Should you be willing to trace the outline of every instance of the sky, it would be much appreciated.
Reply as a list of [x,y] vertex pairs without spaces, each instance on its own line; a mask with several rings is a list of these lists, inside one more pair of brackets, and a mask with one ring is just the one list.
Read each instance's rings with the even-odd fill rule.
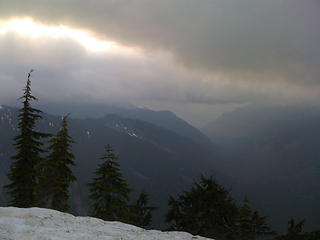
[[199,127],[213,120],[226,111],[230,111],[236,107],[254,103],[296,104],[320,104],[320,27],[320,2],[316,0],[189,0],[56,0],[0,0],[0,104],[14,103],[20,95],[26,80],[27,73],[31,68],[35,70],[32,77],[32,91],[39,99],[62,104],[66,102],[129,103],[157,110],[163,109],[172,110],[179,116]]

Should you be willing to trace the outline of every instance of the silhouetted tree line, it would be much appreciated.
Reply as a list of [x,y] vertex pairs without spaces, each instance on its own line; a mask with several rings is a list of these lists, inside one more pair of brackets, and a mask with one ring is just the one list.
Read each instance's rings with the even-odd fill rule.
[[[12,156],[12,163],[8,174],[9,184],[4,187],[11,197],[10,205],[18,207],[31,207],[35,206],[54,209],[61,211],[68,211],[70,207],[68,203],[70,186],[76,179],[70,167],[75,166],[75,158],[71,150],[74,142],[68,131],[68,115],[62,118],[60,130],[54,135],[40,132],[35,130],[36,121],[41,119],[41,111],[30,106],[32,101],[38,99],[31,94],[31,70],[28,74],[27,81],[22,98],[23,107],[19,111],[18,117],[20,134],[14,138],[14,145],[17,151],[16,155]],[[308,233],[303,232],[304,220],[297,223],[291,218],[288,223],[288,232],[284,235],[279,235],[268,226],[266,217],[259,215],[258,211],[254,211],[250,208],[248,198],[244,199],[241,205],[237,206],[229,191],[212,178],[201,175],[199,181],[194,181],[191,189],[176,197],[170,196],[168,201],[169,209],[165,217],[165,221],[169,226],[167,230],[184,231],[197,235],[223,240],[256,240],[263,236],[268,236],[276,240],[320,240],[320,231],[315,231]],[[121,221],[143,227],[150,226],[152,219],[152,212],[157,208],[149,205],[148,195],[142,190],[137,200],[131,205],[129,196],[132,190],[121,173],[118,159],[111,146],[107,145],[104,153],[101,157],[101,162],[93,173],[95,177],[88,183],[89,197],[92,203],[93,216],[106,220]],[[43,149],[44,143],[40,140],[50,138],[48,149]]]
[[[70,194],[69,191],[71,185],[76,179],[70,167],[75,166],[75,158],[71,151],[74,141],[69,134],[67,121],[68,115],[62,118],[60,130],[54,135],[40,132],[35,130],[36,122],[42,118],[41,115],[42,111],[31,106],[31,102],[38,99],[31,94],[31,70],[28,74],[26,86],[23,90],[24,92],[21,98],[23,106],[19,111],[18,119],[20,134],[14,138],[14,145],[18,153],[12,157],[12,163],[8,174],[9,184],[4,187],[11,197],[10,205],[18,207],[40,207],[49,208],[61,211],[68,211],[70,207],[68,203]],[[129,195],[131,191],[125,179],[120,172],[120,166],[111,146],[107,144],[105,153],[101,158],[102,162],[94,173],[96,177],[88,184],[90,192],[89,198],[92,200],[92,205],[93,215],[105,220],[116,220],[134,224],[138,226],[145,227],[149,226],[152,220],[151,212],[157,208],[148,205],[148,196],[143,190],[134,204],[129,203],[130,200]],[[43,149],[44,144],[42,140],[50,137],[48,149]],[[48,156],[44,156],[47,152]]]
[[320,231],[315,231],[307,233],[303,232],[304,220],[296,224],[294,220],[290,219],[288,225],[288,231],[286,235],[281,235],[271,229],[267,223],[267,217],[259,215],[258,211],[254,211],[250,208],[248,199],[245,197],[240,206],[237,206],[229,191],[220,185],[211,177],[207,178],[201,174],[199,182],[194,181],[193,185],[189,191],[186,191],[175,198],[170,196],[168,203],[169,205],[169,210],[165,217],[165,221],[170,225],[168,230],[181,231],[185,231],[190,233],[220,240],[252,240],[263,239],[286,240],[320,240]]
[[248,204],[247,198],[244,199],[242,204],[239,208],[235,203],[228,190],[221,186],[212,178],[207,178],[201,174],[199,182],[194,182],[190,191],[186,191],[175,199],[171,195],[169,201],[169,211],[166,215],[166,222],[171,224],[168,230],[182,231],[186,231],[195,235],[199,235],[219,239],[226,239],[231,240],[235,239],[242,240],[252,240],[257,239],[261,236],[266,235],[274,236],[275,234],[266,223],[266,217],[260,217],[257,211],[252,211]]

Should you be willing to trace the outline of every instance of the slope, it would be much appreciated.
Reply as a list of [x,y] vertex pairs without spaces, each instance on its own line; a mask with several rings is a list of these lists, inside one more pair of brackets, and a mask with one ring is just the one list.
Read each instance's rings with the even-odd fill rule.
[[[273,226],[284,231],[286,223],[291,216],[301,220],[306,218],[306,228],[310,230],[319,228],[320,218],[320,154],[319,150],[320,134],[320,109],[312,106],[307,107],[264,105],[252,105],[225,114],[205,129],[215,143],[220,154],[219,169],[225,173],[226,179],[233,187],[234,192],[242,192],[247,194],[251,200],[264,214],[269,216]],[[238,194],[239,199],[244,195]]]
[[[147,122],[122,117],[112,114],[102,118],[90,119],[70,119],[70,133],[74,138],[76,142],[73,147],[77,165],[74,171],[79,181],[72,188],[72,212],[79,214],[89,214],[87,191],[86,184],[91,181],[93,172],[97,165],[106,144],[111,144],[120,158],[121,169],[131,186],[139,192],[143,187],[150,195],[152,204],[160,207],[155,217],[154,226],[161,227],[162,217],[166,210],[168,194],[175,194],[190,185],[193,179],[203,172],[212,171],[214,155],[210,151],[187,138],[169,130]],[[1,167],[0,171],[1,185],[6,183],[6,176],[10,163],[10,157],[14,152],[12,145],[12,138],[17,134],[16,123],[17,108],[3,107],[0,111],[0,159]],[[38,128],[44,132],[55,133],[58,129],[61,117],[44,114],[44,119],[38,122]],[[3,192],[1,196],[3,205],[7,200],[6,196]]]
[[174,114],[173,112],[165,110],[160,111],[156,111],[146,108],[139,108],[133,105],[129,104],[124,105],[119,105],[92,103],[63,103],[59,104],[53,103],[42,103],[39,107],[47,112],[55,113],[60,115],[66,113],[71,112],[74,117],[79,118],[101,118],[106,115],[113,114],[126,118],[134,119],[143,121],[148,122],[174,132],[182,136],[187,137],[191,139],[195,142],[203,146],[205,146],[209,149],[214,148],[209,138],[202,133],[196,128]]
[[0,239],[5,240],[18,240],[22,239],[27,240],[41,239],[50,240],[86,240],[90,239],[109,240],[118,240],[122,239],[129,240],[165,240],[169,239],[184,240],[204,240],[208,238],[193,236],[187,233],[181,232],[173,232],[149,231],[130,225],[119,222],[107,222],[99,219],[87,217],[76,217],[69,214],[47,209],[36,208],[22,209],[9,207],[11,208],[0,208]]

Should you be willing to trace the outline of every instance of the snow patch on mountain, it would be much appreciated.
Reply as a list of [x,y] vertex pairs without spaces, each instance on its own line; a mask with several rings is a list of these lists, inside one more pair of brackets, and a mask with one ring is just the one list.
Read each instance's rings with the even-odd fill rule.
[[0,117],[1,123],[6,123],[10,126],[12,130],[16,131],[15,124],[13,120],[15,116],[13,114],[11,110],[12,109],[6,108],[0,105],[0,110],[2,110],[1,113]]
[[76,217],[70,214],[60,212],[53,210],[37,208],[26,208],[28,209],[10,207],[6,208],[0,207],[0,239],[3,240],[41,240],[125,240],[203,240],[208,239],[182,232],[165,232],[154,230],[147,230],[130,225],[117,222],[109,222],[90,217]]
[[120,132],[127,133],[129,136],[134,137],[140,139],[144,139],[140,136],[139,136],[135,130],[136,129],[134,129],[130,127],[125,125],[124,123],[120,122],[117,122],[113,123],[107,123],[104,125],[111,127],[116,130]]
[[138,138],[140,137],[133,132],[128,132],[128,135],[134,137]]

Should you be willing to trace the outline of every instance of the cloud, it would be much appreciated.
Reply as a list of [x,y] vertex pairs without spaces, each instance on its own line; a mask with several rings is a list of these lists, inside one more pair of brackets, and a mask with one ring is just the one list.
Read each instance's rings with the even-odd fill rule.
[[179,63],[197,70],[208,72],[222,71],[231,72],[238,75],[233,80],[242,79],[242,73],[250,72],[257,74],[256,78],[251,80],[260,80],[259,76],[268,74],[271,82],[274,76],[280,76],[289,81],[296,83],[318,83],[319,70],[316,65],[320,60],[319,49],[317,45],[320,39],[320,31],[317,24],[320,20],[319,9],[319,1],[313,0],[303,3],[297,0],[244,0],[240,1],[234,0],[225,1],[211,0],[196,1],[192,0],[130,0],[88,1],[71,0],[67,1],[33,0],[21,3],[21,1],[13,0],[2,3],[1,10],[1,16],[31,16],[49,24],[66,24],[91,30],[101,37],[111,39],[121,43],[144,48],[148,51],[166,51],[172,54]]
[[47,37],[34,38],[13,33],[9,33],[0,38],[0,103],[11,102],[21,96],[21,90],[25,84],[27,72],[32,68],[36,70],[33,74],[32,81],[34,94],[43,100],[50,101],[107,102],[119,102],[138,103],[142,105],[147,105],[151,102],[161,102],[166,105],[170,104],[227,104],[242,103],[252,100],[252,95],[246,89],[230,84],[221,84],[218,78],[209,80],[177,68],[174,62],[165,55],[142,55],[138,52],[130,52],[130,56],[122,53],[109,52],[93,53],[89,52],[73,39],[58,39]]
[[200,0],[110,0],[106,1],[94,0],[89,1],[79,0],[33,0],[25,1],[11,0],[0,2],[0,19],[31,17],[40,23],[55,26],[60,24],[78,29],[87,30],[99,39],[116,42],[120,45],[139,49],[139,54],[124,55],[110,54],[90,54],[77,42],[71,39],[52,39],[44,37],[36,40],[11,34],[0,37],[0,89],[0,101],[18,96],[25,81],[25,75],[30,68],[35,68],[34,79],[34,90],[45,98],[64,101],[72,99],[101,102],[106,101],[125,101],[151,106],[165,106],[177,109],[181,106],[227,105],[245,104],[249,102],[266,101],[286,103],[304,101],[318,102],[320,90],[319,77],[320,49],[318,45],[320,41],[319,16],[320,5],[318,0],[303,2],[299,0]]

